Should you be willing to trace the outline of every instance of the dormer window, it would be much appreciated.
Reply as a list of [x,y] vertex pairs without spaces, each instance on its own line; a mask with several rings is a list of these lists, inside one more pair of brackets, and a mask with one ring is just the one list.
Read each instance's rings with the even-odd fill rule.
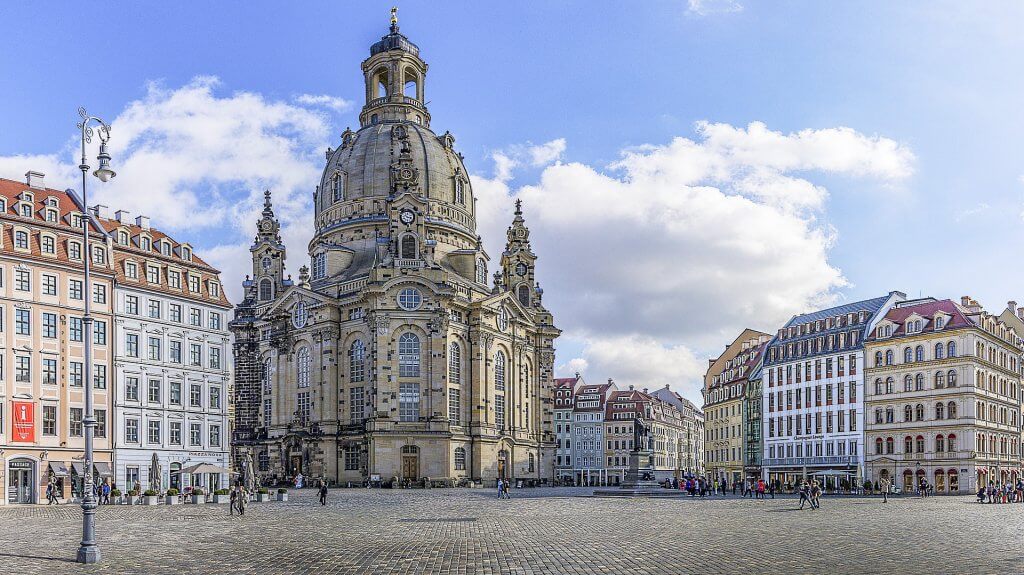
[[58,215],[57,210],[53,209],[47,209],[45,213],[45,218],[47,222],[56,223],[58,220]]
[[0,200],[0,212],[5,213],[7,212],[6,205],[6,200]]
[[28,218],[32,217],[32,209],[31,205],[27,204],[22,204],[20,212],[22,217]]
[[118,242],[123,245],[128,245],[129,241],[129,235],[127,231],[121,230],[118,234]]
[[76,228],[83,228],[83,219],[81,214],[73,214],[71,218],[72,226]]
[[180,289],[181,287],[181,273],[177,271],[169,271],[167,272],[168,284],[171,288]]
[[82,260],[82,252],[81,254],[82,247],[80,242],[74,241],[68,241],[68,250],[69,258],[73,260]]
[[147,237],[142,237],[140,240],[140,244],[142,250],[149,251],[152,249],[151,246],[151,240]]
[[41,237],[41,250],[44,254],[48,254],[52,255],[56,253],[55,244],[56,243],[54,237],[46,235]]
[[193,293],[199,293],[201,290],[200,281],[200,276],[192,274],[190,274],[188,278],[189,287],[189,291]]
[[164,241],[166,242],[161,242],[160,251],[165,256],[171,256],[171,243]]
[[220,292],[219,283],[211,281],[209,284],[209,292],[210,296],[216,298],[220,296]]
[[934,321],[934,327],[936,331],[941,330],[943,327],[945,323],[945,318],[942,316],[936,316],[935,320]]
[[191,261],[192,257],[192,253],[190,248],[184,247],[181,249],[182,259],[186,260],[187,261]]
[[125,273],[128,278],[134,279],[138,279],[138,267],[136,263],[129,261],[125,261]]
[[20,249],[29,249],[29,239],[28,232],[20,230],[16,230],[14,236],[15,248]]
[[106,261],[105,252],[103,248],[99,246],[95,246],[93,249],[93,262],[98,265],[104,265]]
[[146,276],[148,282],[154,284],[159,284],[159,268],[154,265],[147,265]]

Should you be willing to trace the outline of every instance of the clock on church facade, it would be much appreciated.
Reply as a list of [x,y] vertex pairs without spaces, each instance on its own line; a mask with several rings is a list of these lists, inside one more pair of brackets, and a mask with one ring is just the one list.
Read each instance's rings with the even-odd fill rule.
[[544,483],[553,480],[553,391],[554,341],[560,333],[542,302],[528,230],[517,202],[499,268],[490,279],[487,256],[476,230],[476,206],[470,179],[450,133],[434,134],[424,101],[425,63],[393,18],[390,33],[374,44],[362,66],[366,90],[358,131],[345,130],[339,148],[328,150],[322,179],[314,194],[314,236],[308,247],[310,266],[301,266],[297,281],[285,275],[286,251],[268,190],[252,248],[252,275],[244,283],[244,297],[230,326],[235,336],[235,419],[233,447],[235,463],[252,461],[258,475],[284,480],[299,475],[338,484],[377,480],[443,481],[514,479]]

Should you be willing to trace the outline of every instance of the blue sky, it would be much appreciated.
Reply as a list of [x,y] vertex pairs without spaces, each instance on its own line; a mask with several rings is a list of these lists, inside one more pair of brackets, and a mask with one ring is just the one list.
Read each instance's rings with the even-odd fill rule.
[[[792,314],[828,303],[870,297],[892,290],[955,298],[968,293],[996,312],[1010,299],[1024,301],[1017,259],[1024,199],[1022,43],[1020,3],[681,1],[669,2],[400,2],[401,30],[419,45],[430,66],[426,88],[435,131],[452,130],[474,177],[488,250],[496,258],[512,197],[521,197],[535,234],[546,301],[567,333],[558,349],[562,374],[581,368],[589,379],[673,386],[695,399],[705,360],[746,326],[772,331]],[[104,204],[149,212],[155,224],[204,249],[235,286],[244,272],[256,200],[265,185],[280,195],[293,273],[303,259],[309,197],[327,145],[336,146],[343,128],[356,125],[363,92],[359,64],[371,43],[386,32],[390,3],[95,3],[0,4],[6,34],[0,42],[0,110],[0,177],[21,178],[26,169],[44,169],[49,186],[75,186],[70,144],[80,105],[115,122],[113,146],[121,183],[99,193]]]

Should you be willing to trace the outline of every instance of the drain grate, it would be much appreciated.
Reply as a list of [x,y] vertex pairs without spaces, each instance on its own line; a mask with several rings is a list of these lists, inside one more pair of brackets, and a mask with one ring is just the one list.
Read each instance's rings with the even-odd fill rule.
[[458,517],[454,518],[414,518],[400,519],[399,522],[406,523],[449,523],[472,522],[476,522],[478,518],[472,517]]

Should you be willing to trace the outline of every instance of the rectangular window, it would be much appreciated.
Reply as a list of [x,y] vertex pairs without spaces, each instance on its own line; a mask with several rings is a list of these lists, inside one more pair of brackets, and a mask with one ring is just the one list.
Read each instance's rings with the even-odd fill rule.
[[42,317],[42,337],[52,339],[57,337],[57,315],[53,313],[43,312]]
[[263,420],[264,426],[268,427],[271,425],[272,417],[272,399],[264,399]]
[[197,423],[191,423],[190,426],[190,446],[201,446],[201,424]]
[[505,425],[505,397],[502,395],[496,395],[494,399],[495,403],[495,423],[499,428],[503,428]]
[[[849,412],[849,427],[851,432],[857,430],[856,421],[857,423],[856,414],[856,410],[852,408]],[[856,453],[851,453],[851,455]]]
[[172,421],[169,427],[169,443],[173,445],[182,445],[182,422]]
[[837,431],[841,433],[845,431],[845,411],[837,411]]
[[169,403],[172,405],[181,405],[182,401],[182,383],[179,381],[171,381],[169,385]]
[[850,403],[857,403],[857,391],[856,382],[852,381],[849,384],[849,399]]
[[202,407],[201,403],[202,393],[202,384],[191,384],[190,389],[190,406],[195,407]]
[[69,337],[72,342],[84,342],[84,327],[82,318],[75,317],[71,317],[69,324]]
[[146,265],[146,278],[148,283],[157,284],[159,283],[159,267],[151,265]]
[[200,309],[196,308],[190,308],[190,325],[198,327],[202,325],[202,314]]
[[84,435],[83,428],[83,408],[70,407],[69,432],[70,436],[75,437],[81,437]]
[[[857,374],[856,355],[850,355],[848,365],[849,363],[849,374],[852,376]],[[857,333],[853,332],[851,335],[851,345],[856,345],[856,339]]]
[[57,405],[55,405],[42,405],[42,435],[47,436],[56,436]]
[[161,394],[161,381],[157,379],[150,379],[148,383],[148,403],[159,405],[162,399]]
[[220,398],[220,387],[216,386],[211,386],[209,390],[209,408],[212,410],[219,410],[221,405]]
[[169,361],[173,363],[182,363],[182,342],[172,340],[169,344]]
[[833,433],[833,412],[830,411],[826,413],[826,433]]
[[167,274],[168,279],[168,283],[171,288],[177,289],[181,289],[181,276],[180,272],[174,271],[168,271]]
[[210,347],[208,351],[209,351],[209,369],[221,369],[221,349],[217,347]]
[[190,365],[195,366],[202,366],[201,357],[201,344],[190,344]]
[[151,444],[161,444],[161,437],[160,420],[148,420],[148,442]]
[[95,409],[94,413],[97,423],[95,430],[94,436],[98,438],[105,438],[107,426],[106,419],[106,409]]
[[138,279],[138,267],[136,263],[132,262],[125,262],[125,272],[127,277],[131,279]]
[[22,309],[16,309],[16,328],[15,333],[18,335],[31,335],[31,314],[30,310]]
[[160,300],[149,300],[148,305],[148,314],[150,318],[159,319],[161,316],[161,308],[162,306]]
[[94,293],[93,295],[94,299],[94,303],[101,304],[105,304],[107,299],[106,292],[106,286],[101,284],[94,284],[93,289]]
[[107,389],[107,369],[106,365],[94,365],[94,389]]
[[360,455],[359,446],[346,446],[345,451],[345,471],[358,471],[360,468]]
[[126,469],[126,484],[131,486],[139,482],[140,478],[140,474],[138,466],[127,466]]
[[304,424],[310,421],[311,410],[310,395],[310,391],[306,391],[302,392],[299,392],[297,396],[298,414],[300,422]]
[[42,361],[42,384],[47,385],[57,385],[57,360],[55,359],[44,358]]
[[42,274],[42,291],[43,295],[53,296],[57,295],[57,277],[49,274]]
[[401,422],[415,422],[419,420],[420,408],[420,385],[417,383],[401,383],[399,397],[399,417]]
[[83,300],[83,284],[82,280],[72,279],[69,282],[69,298],[73,300]]
[[221,442],[221,430],[220,425],[213,424],[209,426],[209,443],[210,447],[219,447]]
[[189,291],[198,295],[201,291],[201,285],[200,276],[193,274],[189,274],[188,277]]
[[80,362],[71,361],[69,365],[69,385],[73,387],[83,387],[83,364]]
[[106,321],[94,320],[93,343],[97,345],[106,345],[107,340]]
[[448,396],[448,404],[449,420],[452,425],[461,425],[461,408],[460,401],[461,397],[460,390],[455,388],[450,388]]
[[31,291],[30,272],[26,270],[15,270],[15,289],[19,291]]
[[221,320],[221,314],[214,312],[210,312],[209,317],[209,326],[211,329],[220,330],[222,325]]
[[350,418],[353,423],[358,422],[364,419],[364,387],[352,387],[349,392],[349,404]]
[[30,358],[26,356],[16,356],[16,382],[21,383],[31,383]]
[[126,376],[125,381],[125,399],[129,401],[138,401],[139,395],[139,378],[132,376]]
[[139,311],[139,307],[138,296],[126,295],[125,298],[125,314],[138,315]]
[[170,304],[169,309],[169,319],[174,322],[181,322],[182,318],[182,306],[179,304]]
[[139,336],[136,334],[126,334],[125,346],[127,356],[136,358],[139,357]]
[[150,337],[148,344],[148,356],[150,360],[156,361],[160,361],[162,356],[161,351],[161,342],[160,338],[156,337]]

